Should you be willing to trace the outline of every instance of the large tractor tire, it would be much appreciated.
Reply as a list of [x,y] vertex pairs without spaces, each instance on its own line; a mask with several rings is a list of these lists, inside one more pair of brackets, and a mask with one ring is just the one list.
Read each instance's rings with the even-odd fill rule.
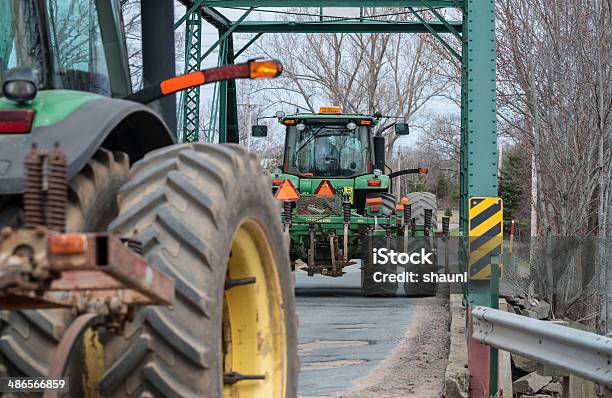
[[[435,194],[428,192],[412,192],[407,195],[408,203],[412,205],[412,216],[415,220],[416,224],[425,224],[425,209],[432,209],[432,226],[435,231],[437,228],[437,199]],[[437,284],[420,282],[418,283],[412,283],[406,282],[404,285],[406,295],[413,296],[435,296],[437,291]],[[418,251],[423,246],[427,251],[432,251],[434,242],[428,238],[418,238],[411,241],[415,246],[410,251]],[[437,272],[437,265],[430,267],[423,267],[413,270],[421,274],[431,272]]]
[[363,240],[364,250],[364,255],[362,259],[361,278],[361,287],[363,296],[378,296],[385,297],[394,296],[398,289],[398,282],[391,282],[387,280],[383,281],[375,281],[375,273],[380,271],[385,274],[397,273],[397,266],[390,264],[385,265],[373,264],[373,257],[372,253],[374,248],[381,248],[386,247],[389,249],[395,249],[396,238],[391,238],[388,242],[386,238],[374,238],[367,235]]
[[[398,288],[398,283],[389,281],[379,282],[374,282],[374,273],[377,271],[382,269],[371,266],[367,260],[362,260],[361,286],[363,295],[369,297],[390,297],[396,295]],[[397,273],[397,272],[389,269],[389,273]]]
[[105,372],[99,383],[99,392],[108,397],[295,397],[298,368],[295,315],[291,272],[286,243],[280,223],[280,209],[271,194],[271,184],[260,168],[257,158],[238,145],[182,144],[154,151],[133,166],[131,181],[122,188],[119,195],[120,216],[110,225],[113,231],[140,240],[147,261],[175,279],[176,301],[172,307],[153,306],[140,308],[121,336],[110,337],[105,343]]
[[411,204],[412,218],[414,218],[416,224],[424,224],[425,221],[424,216],[425,212],[423,211],[426,209],[432,209],[432,225],[434,229],[437,229],[437,202],[436,195],[432,193],[428,192],[413,192],[407,194],[408,203]]
[[[412,272],[418,274],[418,282],[412,282],[408,281],[404,282],[404,292],[406,296],[416,297],[421,296],[436,296],[438,284],[430,282],[424,282],[421,277],[425,274],[434,273],[438,272],[437,263],[437,253],[432,259],[433,265],[408,265],[403,269],[407,272]],[[420,252],[422,248],[427,252],[435,252],[434,247],[435,241],[430,237],[417,237],[409,240],[409,246],[407,252],[411,253]]]
[[[0,311],[0,374],[12,377],[45,377],[48,373],[48,363],[50,355],[55,349],[68,325],[72,322],[73,316],[69,310],[57,309]],[[129,174],[129,158],[124,152],[112,152],[100,148],[79,174],[70,181],[70,185],[67,212],[67,231],[104,231],[117,214],[116,197],[120,187],[127,181]],[[1,218],[4,226],[18,227],[23,225],[20,201],[5,202],[0,209]]]

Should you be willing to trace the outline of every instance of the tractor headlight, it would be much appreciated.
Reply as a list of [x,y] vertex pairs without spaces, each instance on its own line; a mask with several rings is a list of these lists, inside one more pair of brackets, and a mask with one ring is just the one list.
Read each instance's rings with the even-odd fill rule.
[[352,121],[347,124],[347,129],[351,130],[355,130],[357,128],[357,124],[354,122]]
[[25,103],[34,99],[37,93],[38,80],[34,70],[27,68],[14,68],[7,72],[6,78],[2,88],[2,94],[8,99],[20,103]]
[[300,123],[296,125],[296,127],[298,131],[302,131],[306,129],[306,125],[304,123],[300,122]]
[[379,169],[374,169],[373,172],[373,174],[377,177],[381,175],[382,175],[382,171]]

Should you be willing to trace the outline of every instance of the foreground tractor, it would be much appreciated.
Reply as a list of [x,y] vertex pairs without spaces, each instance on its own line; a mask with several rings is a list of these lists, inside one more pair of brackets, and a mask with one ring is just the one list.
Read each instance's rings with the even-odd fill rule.
[[[146,104],[183,89],[221,80],[277,76],[283,68],[277,61],[255,61],[205,70],[168,79],[132,94],[119,0],[73,1],[7,0],[0,2],[0,229],[0,377],[69,377],[66,396],[295,397],[297,376],[296,331],[290,264],[268,177],[260,171],[258,159],[238,145],[176,144],[167,123]],[[63,395],[52,384],[44,396]]]
[[[382,115],[343,114],[338,106],[321,107],[319,114],[303,113],[288,115],[278,112],[275,117],[286,127],[286,135],[282,168],[275,169],[271,177],[276,198],[283,203],[283,222],[290,235],[290,256],[294,270],[297,262],[304,263],[302,269],[310,275],[319,274],[335,277],[343,275],[343,268],[352,264],[352,259],[362,259],[362,290],[367,295],[396,295],[398,283],[375,283],[373,273],[380,269],[372,262],[372,250],[382,244],[395,246],[399,242],[413,245],[430,245],[437,228],[436,196],[427,192],[413,192],[400,200],[390,193],[393,179],[402,175],[414,173],[428,173],[426,168],[409,169],[386,173],[385,154],[385,137],[373,135],[372,128],[379,124]],[[397,135],[409,134],[407,123],[392,123],[387,128],[393,127]],[[267,127],[263,125],[253,126],[252,135],[260,137],[267,135]],[[405,285],[406,294],[433,294],[430,292]]]

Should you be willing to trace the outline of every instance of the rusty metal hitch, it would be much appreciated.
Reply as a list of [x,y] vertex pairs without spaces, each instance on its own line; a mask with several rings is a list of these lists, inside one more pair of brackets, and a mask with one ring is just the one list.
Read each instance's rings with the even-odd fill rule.
[[[137,306],[150,305],[174,305],[175,284],[173,279],[148,263],[142,255],[142,248],[139,242],[132,239],[122,238],[106,233],[65,233],[67,194],[66,158],[57,143],[50,152],[42,151],[34,145],[25,162],[26,177],[23,201],[25,228],[16,230],[6,227],[0,230],[0,309],[7,310],[70,308],[77,317],[67,329],[51,358],[49,377],[58,378],[65,374],[73,351],[84,332],[90,328],[105,328],[109,334],[120,334],[126,323],[133,319]],[[48,390],[43,397],[55,397],[59,393]],[[45,177],[43,165],[46,159],[47,164]]]
[[60,234],[43,227],[15,230],[4,228],[0,234],[0,309],[73,308],[77,314],[92,313],[113,317],[124,317],[128,315],[128,308],[140,305],[172,305],[174,301],[174,280],[149,264],[145,259],[117,237],[107,233],[76,233]]
[[[71,308],[78,316],[68,328],[51,358],[49,378],[59,378],[67,368],[71,355],[86,329],[103,327],[111,334],[120,334],[126,323],[132,319],[137,307],[143,305],[172,305],[174,301],[174,280],[149,264],[144,258],[133,250],[134,241],[125,241],[106,233],[81,234],[77,233],[61,234],[40,226],[33,229],[12,230],[5,227],[0,233],[0,309],[14,310],[21,309]],[[48,390],[43,397],[57,397],[57,391]]]

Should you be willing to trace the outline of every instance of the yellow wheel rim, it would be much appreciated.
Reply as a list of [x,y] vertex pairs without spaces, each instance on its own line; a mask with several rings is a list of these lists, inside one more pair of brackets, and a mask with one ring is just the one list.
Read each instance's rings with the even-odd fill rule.
[[[236,232],[232,245],[228,268],[223,307],[223,343],[224,397],[284,397],[286,392],[287,359],[285,322],[284,318],[282,292],[276,263],[270,244],[258,223],[250,219],[244,222]],[[227,283],[254,278],[255,283],[239,284],[227,289]],[[254,377],[254,379],[243,379],[232,383],[231,375]]]

